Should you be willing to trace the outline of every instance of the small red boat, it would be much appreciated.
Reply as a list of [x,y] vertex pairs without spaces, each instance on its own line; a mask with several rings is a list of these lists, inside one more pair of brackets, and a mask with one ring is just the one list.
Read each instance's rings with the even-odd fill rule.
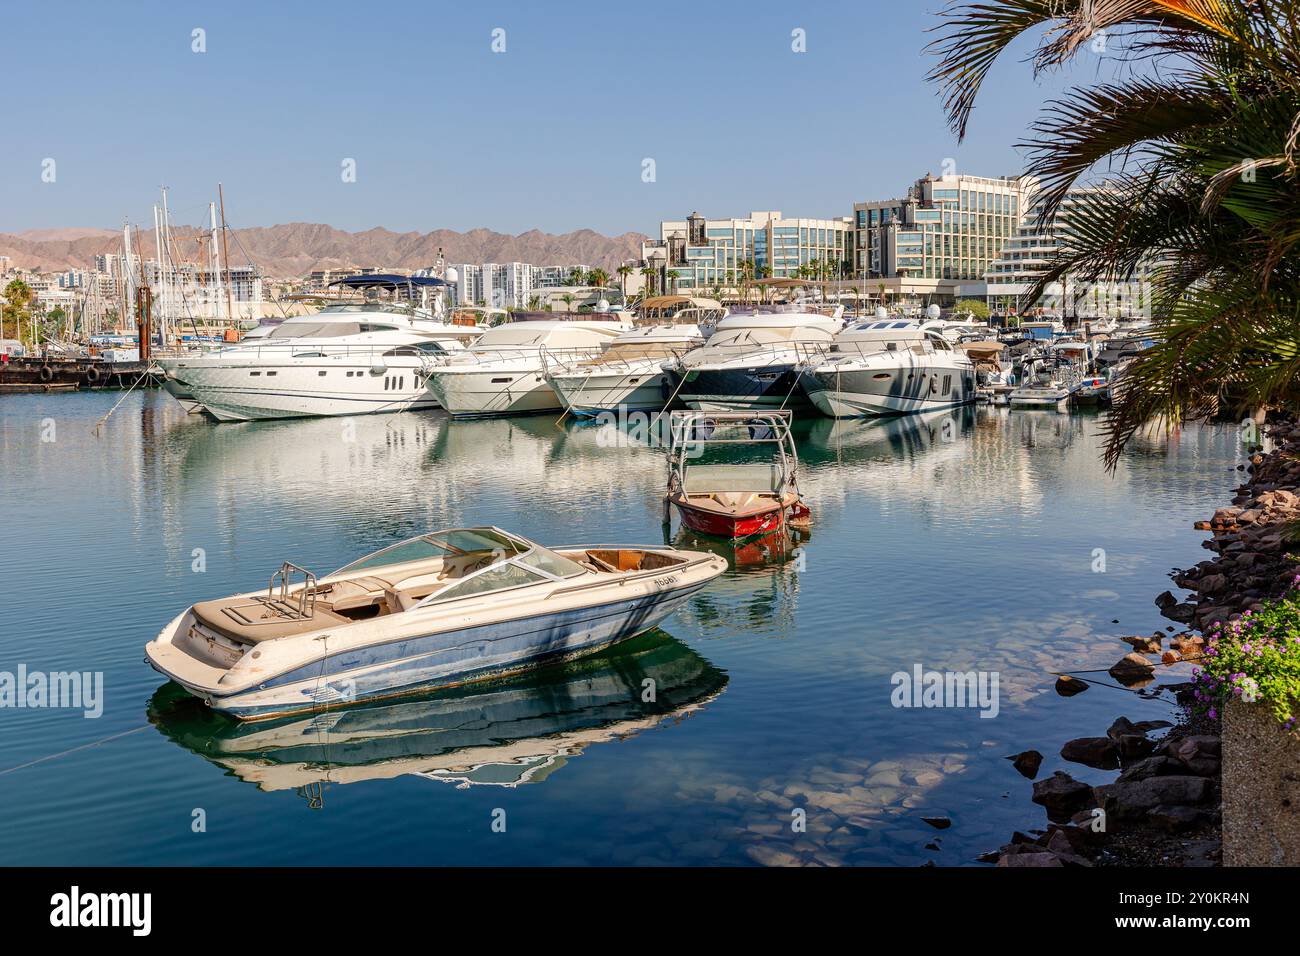
[[790,411],[734,412],[673,411],[671,465],[667,501],[677,508],[684,526],[694,531],[734,539],[769,534],[790,524],[806,524],[811,515],[797,487],[797,456],[790,430]]

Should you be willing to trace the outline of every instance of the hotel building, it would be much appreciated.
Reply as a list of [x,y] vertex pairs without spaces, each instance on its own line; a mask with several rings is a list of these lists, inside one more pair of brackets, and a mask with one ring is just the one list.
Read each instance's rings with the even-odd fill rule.
[[747,218],[706,219],[696,212],[681,221],[662,221],[659,241],[643,243],[642,258],[659,272],[659,291],[707,290],[716,287],[734,287],[739,283],[745,261],[754,262],[754,277],[795,277],[802,267],[813,261],[831,263],[835,276],[848,275],[853,259],[853,221],[848,217],[830,219],[784,218],[780,211],[753,211]]

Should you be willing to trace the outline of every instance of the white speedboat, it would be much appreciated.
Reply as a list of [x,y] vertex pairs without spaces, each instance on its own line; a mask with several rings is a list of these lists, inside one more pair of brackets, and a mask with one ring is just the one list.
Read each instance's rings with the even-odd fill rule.
[[174,618],[145,649],[149,664],[212,707],[242,719],[258,719],[435,689],[517,672],[548,662],[584,655],[654,628],[691,596],[728,569],[726,560],[714,554],[657,547],[591,545],[551,550],[496,528],[480,527],[428,533],[377,551],[321,579],[286,562],[264,590],[195,604]]
[[193,359],[209,354],[220,349],[251,345],[261,342],[279,323],[273,324],[260,324],[246,333],[237,342],[222,346],[199,347],[169,355],[155,355],[154,362],[163,371],[162,386],[189,414],[204,412],[203,404],[194,396],[192,388],[166,369],[175,366],[175,360],[185,358]]
[[433,362],[427,368],[429,390],[453,417],[513,414],[561,410],[561,400],[544,376],[545,363],[566,364],[597,357],[616,337],[632,328],[630,321],[612,315],[602,320],[545,320],[513,322],[488,329],[468,351]]
[[791,311],[763,311],[752,313],[734,313],[717,323],[715,333],[700,347],[693,350],[668,367],[673,377],[674,392],[688,407],[698,410],[747,410],[784,408],[805,401],[798,387],[796,366],[829,346],[835,333],[843,327],[842,318],[800,309]]
[[252,344],[239,343],[207,353],[158,360],[166,374],[188,390],[189,397],[220,421],[347,415],[437,407],[437,401],[425,388],[424,368],[431,356],[446,356],[464,349],[464,343],[477,337],[479,329],[438,322],[432,314],[395,305],[370,303],[331,305],[314,314],[289,318]]
[[825,355],[811,360],[800,368],[799,382],[809,398],[822,413],[838,418],[903,414],[928,411],[974,402],[976,396],[974,366],[964,351],[955,350],[942,332],[909,320],[889,319],[867,321],[837,334]]
[[1009,394],[1009,405],[1014,408],[1052,408],[1063,407],[1082,378],[1082,372],[1079,367],[1047,357],[1040,357],[1028,361],[1022,371],[1021,384]]
[[544,353],[544,376],[566,408],[577,416],[594,416],[606,411],[658,411],[671,399],[672,384],[663,364],[675,360],[703,343],[705,339],[698,326],[691,324],[666,324],[635,328],[618,336],[597,356],[573,362],[557,363]]

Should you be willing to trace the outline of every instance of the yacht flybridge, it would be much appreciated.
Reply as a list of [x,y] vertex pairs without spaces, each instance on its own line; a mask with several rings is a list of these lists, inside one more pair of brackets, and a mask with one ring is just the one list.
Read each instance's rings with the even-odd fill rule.
[[450,415],[461,417],[512,414],[561,410],[561,400],[544,375],[546,363],[567,364],[594,358],[619,335],[632,329],[632,323],[611,313],[591,313],[598,318],[578,320],[526,320],[499,325],[484,332],[471,349],[439,361],[434,359],[427,367],[429,389]]
[[976,398],[974,365],[964,351],[956,350],[942,331],[908,320],[888,319],[865,321],[838,334],[825,354],[811,359],[800,368],[799,383],[819,410],[833,417],[879,416],[920,412],[973,402]]
[[[334,303],[313,314],[288,318],[253,343],[241,342],[216,350],[160,359],[159,364],[187,402],[195,402],[219,421],[346,415],[437,407],[437,399],[426,390],[425,369],[430,359],[458,353],[479,335],[480,328],[443,322],[437,312],[393,302]],[[424,288],[445,286],[445,281],[431,277],[361,276],[340,281],[357,290],[402,285]]]
[[494,527],[449,529],[417,536],[362,558],[322,578],[286,562],[264,590],[196,603],[173,619],[145,649],[150,665],[214,708],[242,719],[259,719],[430,690],[517,672],[546,662],[583,655],[653,629],[685,601],[727,569],[727,560],[714,554],[657,547],[595,545],[549,549]]

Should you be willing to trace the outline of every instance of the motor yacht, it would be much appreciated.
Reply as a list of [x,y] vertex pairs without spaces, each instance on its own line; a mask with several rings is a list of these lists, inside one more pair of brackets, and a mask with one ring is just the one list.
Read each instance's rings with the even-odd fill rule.
[[798,386],[797,365],[829,346],[834,335],[843,327],[842,318],[801,308],[785,311],[771,310],[732,314],[718,322],[715,331],[702,346],[691,351],[667,367],[672,375],[674,393],[690,408],[700,410],[744,410],[788,407],[806,402]]
[[288,319],[254,343],[238,343],[209,352],[157,360],[169,378],[188,391],[188,397],[219,421],[232,421],[360,414],[437,407],[437,400],[425,390],[424,366],[430,357],[458,353],[479,334],[477,329],[437,322],[430,313],[414,314],[398,305],[370,304],[329,305],[318,313]]
[[144,650],[149,664],[212,707],[242,719],[259,719],[430,690],[516,673],[541,664],[587,654],[653,629],[690,597],[728,569],[718,555],[647,546],[591,545],[550,549],[492,526],[445,530],[421,535],[375,552],[321,578],[286,562],[263,590],[196,603],[175,617]]
[[487,330],[469,350],[430,363],[427,368],[429,390],[451,415],[459,417],[512,414],[561,410],[561,400],[544,375],[547,364],[565,365],[595,358],[620,335],[634,328],[629,320],[607,313],[604,318],[575,320],[531,320],[507,323]]
[[656,411],[664,408],[672,393],[672,384],[663,364],[675,360],[705,342],[698,325],[674,323],[639,327],[623,333],[612,340],[602,353],[590,358],[565,363],[554,361],[548,352],[543,353],[544,377],[568,410],[578,416],[594,416],[606,411]]
[[964,351],[957,350],[941,331],[904,318],[866,321],[837,334],[824,355],[809,360],[800,368],[799,383],[819,411],[836,418],[905,414],[967,404],[976,398],[974,365]]

